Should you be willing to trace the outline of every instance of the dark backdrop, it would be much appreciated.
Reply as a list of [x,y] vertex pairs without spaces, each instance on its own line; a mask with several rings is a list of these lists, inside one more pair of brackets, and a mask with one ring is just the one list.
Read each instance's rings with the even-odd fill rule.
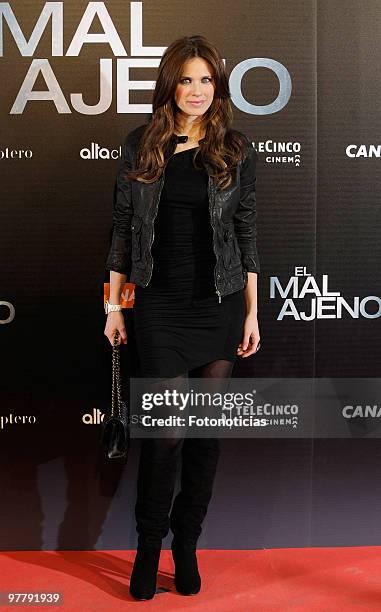
[[[90,17],[91,3],[67,0],[58,4],[45,29],[35,27],[45,2],[16,0],[0,4],[2,20],[0,163],[1,177],[1,285],[0,302],[2,425],[0,432],[2,487],[0,542],[1,549],[44,549],[134,548],[136,540],[133,510],[139,441],[135,439],[127,468],[105,465],[98,450],[100,415],[106,410],[110,387],[111,353],[104,331],[103,301],[108,282],[104,264],[110,238],[112,198],[119,146],[130,129],[147,121],[157,66],[163,49],[180,35],[205,34],[221,49],[229,74],[236,127],[248,135],[259,152],[257,176],[258,238],[261,272],[258,278],[261,351],[235,368],[235,377],[280,377],[378,378],[380,359],[380,219],[379,80],[381,15],[378,1],[242,0],[232,3],[193,1],[191,14],[188,1],[104,2],[102,14]],[[381,489],[378,476],[381,450],[379,439],[288,439],[224,440],[215,491],[200,545],[209,548],[246,548],[378,544]],[[339,292],[352,308],[356,300],[367,305],[359,316],[330,309],[331,319],[316,316],[304,321],[297,313],[311,313],[316,295],[310,293],[290,301],[291,316],[280,316],[287,300],[271,288],[276,281],[284,288],[296,273],[301,287],[307,273],[321,291],[323,275],[327,275],[328,290]],[[75,49],[75,32],[87,13],[90,34],[108,32],[108,42],[86,42]],[[124,353],[122,367],[133,372],[133,364]],[[134,311],[129,307],[125,312],[129,323]]]

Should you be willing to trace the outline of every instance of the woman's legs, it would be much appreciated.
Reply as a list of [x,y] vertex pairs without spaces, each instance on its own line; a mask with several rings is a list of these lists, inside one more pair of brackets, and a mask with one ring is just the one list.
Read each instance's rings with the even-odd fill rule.
[[[195,553],[197,540],[201,532],[201,524],[205,517],[210,499],[219,455],[219,439],[194,439],[180,437],[180,430],[176,430],[166,438],[155,438],[143,439],[138,473],[137,496],[135,511],[138,535],[138,548],[130,583],[130,593],[138,599],[149,599],[154,596],[156,589],[156,579],[162,540],[168,533],[170,526],[175,536],[171,546],[175,563],[175,583],[178,591],[186,595],[195,594],[200,590],[201,582]],[[225,391],[225,379],[230,377],[234,363],[226,360],[217,360],[190,371],[188,377],[205,378],[205,391],[221,392]],[[185,374],[174,378],[161,380],[153,385],[152,392],[162,392],[171,388],[184,392],[188,391],[188,378]],[[170,517],[169,518],[180,455],[182,455],[181,490],[175,499]]]
[[[169,530],[169,512],[171,506],[179,459],[183,442],[179,430],[170,431],[170,436],[166,438],[146,438],[142,440],[137,485],[137,499],[135,509],[135,513],[138,535],[138,546],[130,581],[130,593],[137,599],[151,599],[156,591],[156,583],[162,540],[167,534]],[[153,393],[162,393],[167,389],[177,389],[183,391],[188,389],[188,378],[185,374],[175,378],[165,379],[159,379],[152,384],[149,391]]]
[[[182,453],[181,488],[174,501],[170,517],[170,527],[175,536],[175,540],[185,542],[195,547],[202,530],[201,525],[206,515],[211,496],[220,450],[220,442],[218,438],[192,438],[186,437],[183,444]],[[198,385],[197,390],[214,393],[218,392],[223,393],[226,389],[226,379],[230,378],[233,369],[234,363],[230,361],[221,359],[212,362],[190,371],[188,377],[193,378],[205,379],[205,385]]]
[[[137,500],[135,508],[135,515],[137,523],[138,542],[153,547],[161,547],[161,541],[168,533],[170,527],[174,534],[187,541],[195,544],[201,532],[201,524],[206,514],[210,499],[220,451],[218,438],[184,438],[177,432],[173,437],[161,438],[148,438],[142,440],[137,487]],[[225,392],[226,380],[230,378],[234,364],[232,361],[220,359],[201,366],[190,371],[189,378],[205,379],[205,387],[198,385],[200,391]],[[162,392],[170,388],[188,392],[188,377],[186,373],[173,378],[163,379],[153,384],[152,392]],[[174,500],[172,511],[169,518],[180,455],[182,455],[181,490]]]
[[[138,537],[138,543],[150,547],[161,548],[162,540],[169,532],[169,514],[171,506],[179,461],[184,440],[179,430],[170,430],[167,438],[146,438],[142,440],[137,483],[137,499],[135,509]],[[167,389],[176,389],[183,392],[188,392],[188,377],[186,373],[176,377],[158,380],[153,383],[150,389],[151,393],[162,393]],[[164,417],[166,411],[164,406]]]

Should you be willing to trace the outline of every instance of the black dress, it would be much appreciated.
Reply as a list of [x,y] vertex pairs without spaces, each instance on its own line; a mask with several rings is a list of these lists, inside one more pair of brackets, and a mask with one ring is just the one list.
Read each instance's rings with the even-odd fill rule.
[[142,377],[174,377],[202,365],[218,359],[225,359],[235,362],[238,345],[242,340],[246,309],[243,289],[221,298],[220,304],[215,290],[214,271],[216,259],[214,254],[207,188],[208,176],[206,170],[198,170],[193,166],[194,147],[172,155],[167,164],[164,182],[154,226],[154,241],[152,245],[153,267],[152,277],[147,287],[135,286],[134,311],[134,328],[140,364],[140,372]]

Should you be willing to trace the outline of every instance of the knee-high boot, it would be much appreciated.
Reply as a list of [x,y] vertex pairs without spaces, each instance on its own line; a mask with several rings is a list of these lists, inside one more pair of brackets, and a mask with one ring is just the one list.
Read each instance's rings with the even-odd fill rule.
[[144,439],[142,442],[137,485],[137,499],[135,509],[138,537],[138,547],[130,582],[130,592],[136,599],[151,599],[156,591],[156,581],[162,541],[169,531],[169,512],[171,506],[179,458],[183,442],[181,438],[171,439]]
[[185,595],[192,595],[198,593],[201,587],[201,578],[198,570],[196,550],[196,544],[202,530],[201,526],[206,514],[212,494],[213,485],[219,456],[220,448],[218,439],[197,439],[187,438],[184,443],[182,455],[181,490],[175,498],[170,517],[170,527],[174,534],[174,538],[171,546],[175,567],[175,583],[177,591]]

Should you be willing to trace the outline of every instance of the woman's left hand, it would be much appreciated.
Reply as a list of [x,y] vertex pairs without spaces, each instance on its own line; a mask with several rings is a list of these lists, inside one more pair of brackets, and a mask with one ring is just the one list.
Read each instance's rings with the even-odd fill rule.
[[243,338],[237,349],[237,355],[244,358],[249,356],[255,353],[259,348],[260,341],[260,337],[257,316],[256,314],[248,314],[246,317],[244,327]]

